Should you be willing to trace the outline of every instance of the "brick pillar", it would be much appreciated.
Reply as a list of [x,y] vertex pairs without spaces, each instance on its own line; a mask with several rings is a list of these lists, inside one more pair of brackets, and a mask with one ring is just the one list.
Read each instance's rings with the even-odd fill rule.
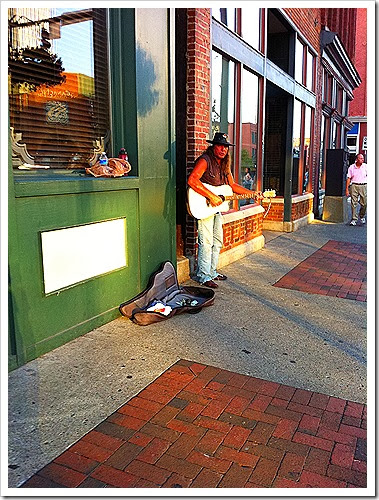
[[[206,140],[209,136],[211,118],[210,114],[211,80],[210,72],[211,60],[211,38],[210,34],[211,18],[211,9],[187,9],[187,38],[188,42],[187,53],[187,172],[187,177],[192,170],[195,160],[207,148]],[[187,215],[186,222],[186,231],[185,254],[190,260],[190,272],[193,273],[197,254],[197,222],[191,216]]]

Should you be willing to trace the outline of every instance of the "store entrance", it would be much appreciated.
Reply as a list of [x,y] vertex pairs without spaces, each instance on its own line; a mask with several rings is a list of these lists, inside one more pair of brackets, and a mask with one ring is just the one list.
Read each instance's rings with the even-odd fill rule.
[[266,94],[265,144],[264,162],[263,189],[275,189],[278,196],[284,196],[285,191],[286,165],[286,160],[288,160],[288,153],[290,156],[289,160],[292,164],[291,154],[292,134],[292,111],[291,102],[293,98],[283,90],[271,83],[267,81]]

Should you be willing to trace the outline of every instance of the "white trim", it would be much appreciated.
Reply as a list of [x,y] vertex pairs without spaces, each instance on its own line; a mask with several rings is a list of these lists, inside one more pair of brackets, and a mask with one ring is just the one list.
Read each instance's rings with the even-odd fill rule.
[[[311,193],[305,193],[301,195],[292,195],[291,200],[293,205],[294,204],[299,203],[306,200],[313,199],[314,195]],[[282,197],[274,197],[276,198],[271,198],[272,205],[273,204],[284,204],[284,198]]]
[[367,123],[367,116],[348,116],[348,118],[351,122],[360,123]]
[[260,235],[246,242],[240,244],[232,248],[220,253],[218,263],[218,267],[220,268],[247,256],[248,255],[262,249],[265,244],[265,239],[263,235]]
[[295,204],[304,201],[309,200],[314,198],[314,195],[311,193],[304,193],[306,194],[298,195],[294,195],[292,198],[292,204]]
[[266,220],[266,218],[263,222],[263,230],[279,231],[284,232],[293,232],[313,222],[314,218],[313,212],[312,212],[301,218],[291,222],[274,221]]
[[229,223],[234,221],[241,220],[248,217],[256,215],[265,211],[265,210],[261,205],[257,205],[250,208],[233,212],[231,212],[223,213],[223,224]]

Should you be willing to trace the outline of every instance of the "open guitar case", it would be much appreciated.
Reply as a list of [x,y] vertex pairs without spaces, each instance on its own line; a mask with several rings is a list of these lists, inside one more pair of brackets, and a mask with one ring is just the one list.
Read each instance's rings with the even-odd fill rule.
[[[146,289],[133,298],[123,303],[119,306],[119,310],[122,315],[127,317],[137,324],[143,326],[169,319],[175,315],[187,312],[192,314],[200,312],[202,308],[213,304],[215,295],[214,290],[199,286],[179,286],[175,266],[169,261],[165,261],[159,267],[151,276]],[[172,310],[167,314],[150,310],[157,302],[167,307]]]

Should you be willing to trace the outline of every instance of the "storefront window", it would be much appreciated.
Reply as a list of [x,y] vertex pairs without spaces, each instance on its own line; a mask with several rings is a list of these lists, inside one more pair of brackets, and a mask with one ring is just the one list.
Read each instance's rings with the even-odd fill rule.
[[337,139],[338,131],[337,122],[335,121],[333,121],[332,130],[332,135],[331,148],[334,149],[337,147]]
[[342,114],[343,116],[347,116],[348,115],[347,104],[347,97],[346,92],[347,91],[343,90],[342,108]]
[[337,86],[336,82],[334,78],[330,76],[331,86],[331,99],[330,104],[331,102],[332,107],[337,108]]
[[212,15],[214,18],[218,20],[224,24],[233,31],[235,31],[236,27],[236,9],[232,8],[220,8],[218,9],[211,9]]
[[[239,183],[248,189],[255,189],[256,184],[257,164],[257,142],[258,120],[258,77],[249,71],[243,69],[242,79],[241,100],[241,147]],[[253,200],[241,200],[239,206],[253,203]]]
[[322,189],[322,181],[324,169],[325,147],[325,122],[326,120],[324,115],[322,115],[321,123],[321,127],[320,140],[321,138],[320,147],[320,158],[319,179],[319,187],[318,185],[319,190]]
[[337,107],[336,105],[337,110],[341,115],[343,111],[343,90],[341,86],[337,84],[336,83],[337,94],[336,98],[337,102],[336,101]]
[[235,113],[234,98],[234,85],[235,63],[228,60],[215,51],[212,51],[212,97],[211,95],[212,108],[211,120],[212,136],[217,132],[224,132],[228,133],[230,140],[234,141],[234,117]]
[[307,53],[307,74],[306,85],[309,90],[313,90],[314,88],[314,61],[315,59],[313,55],[308,50]]
[[333,77],[329,74],[325,68],[323,68],[323,101],[326,103],[331,104],[332,102],[333,81]]
[[300,83],[303,83],[303,70],[304,62],[303,58],[304,52],[304,46],[300,41],[299,39],[296,39],[295,56],[295,80]]
[[25,169],[42,167],[47,168],[71,169],[88,167],[90,161],[96,159],[97,154],[109,139],[109,110],[106,9],[44,8],[8,8],[8,28],[9,50],[8,68],[10,125],[13,133],[13,164],[15,168]]
[[298,194],[299,167],[301,150],[301,106],[302,108],[301,102],[295,99],[294,103],[293,124],[293,146],[292,150],[293,154],[292,182],[292,194]]
[[311,161],[310,163],[311,151],[311,134],[312,112],[311,107],[305,106],[304,132],[304,138],[303,161],[303,193],[308,191],[310,180],[310,167]]
[[245,7],[241,9],[242,36],[245,41],[250,45],[255,48],[259,50],[260,48],[259,44],[260,38],[260,9],[257,7]]

